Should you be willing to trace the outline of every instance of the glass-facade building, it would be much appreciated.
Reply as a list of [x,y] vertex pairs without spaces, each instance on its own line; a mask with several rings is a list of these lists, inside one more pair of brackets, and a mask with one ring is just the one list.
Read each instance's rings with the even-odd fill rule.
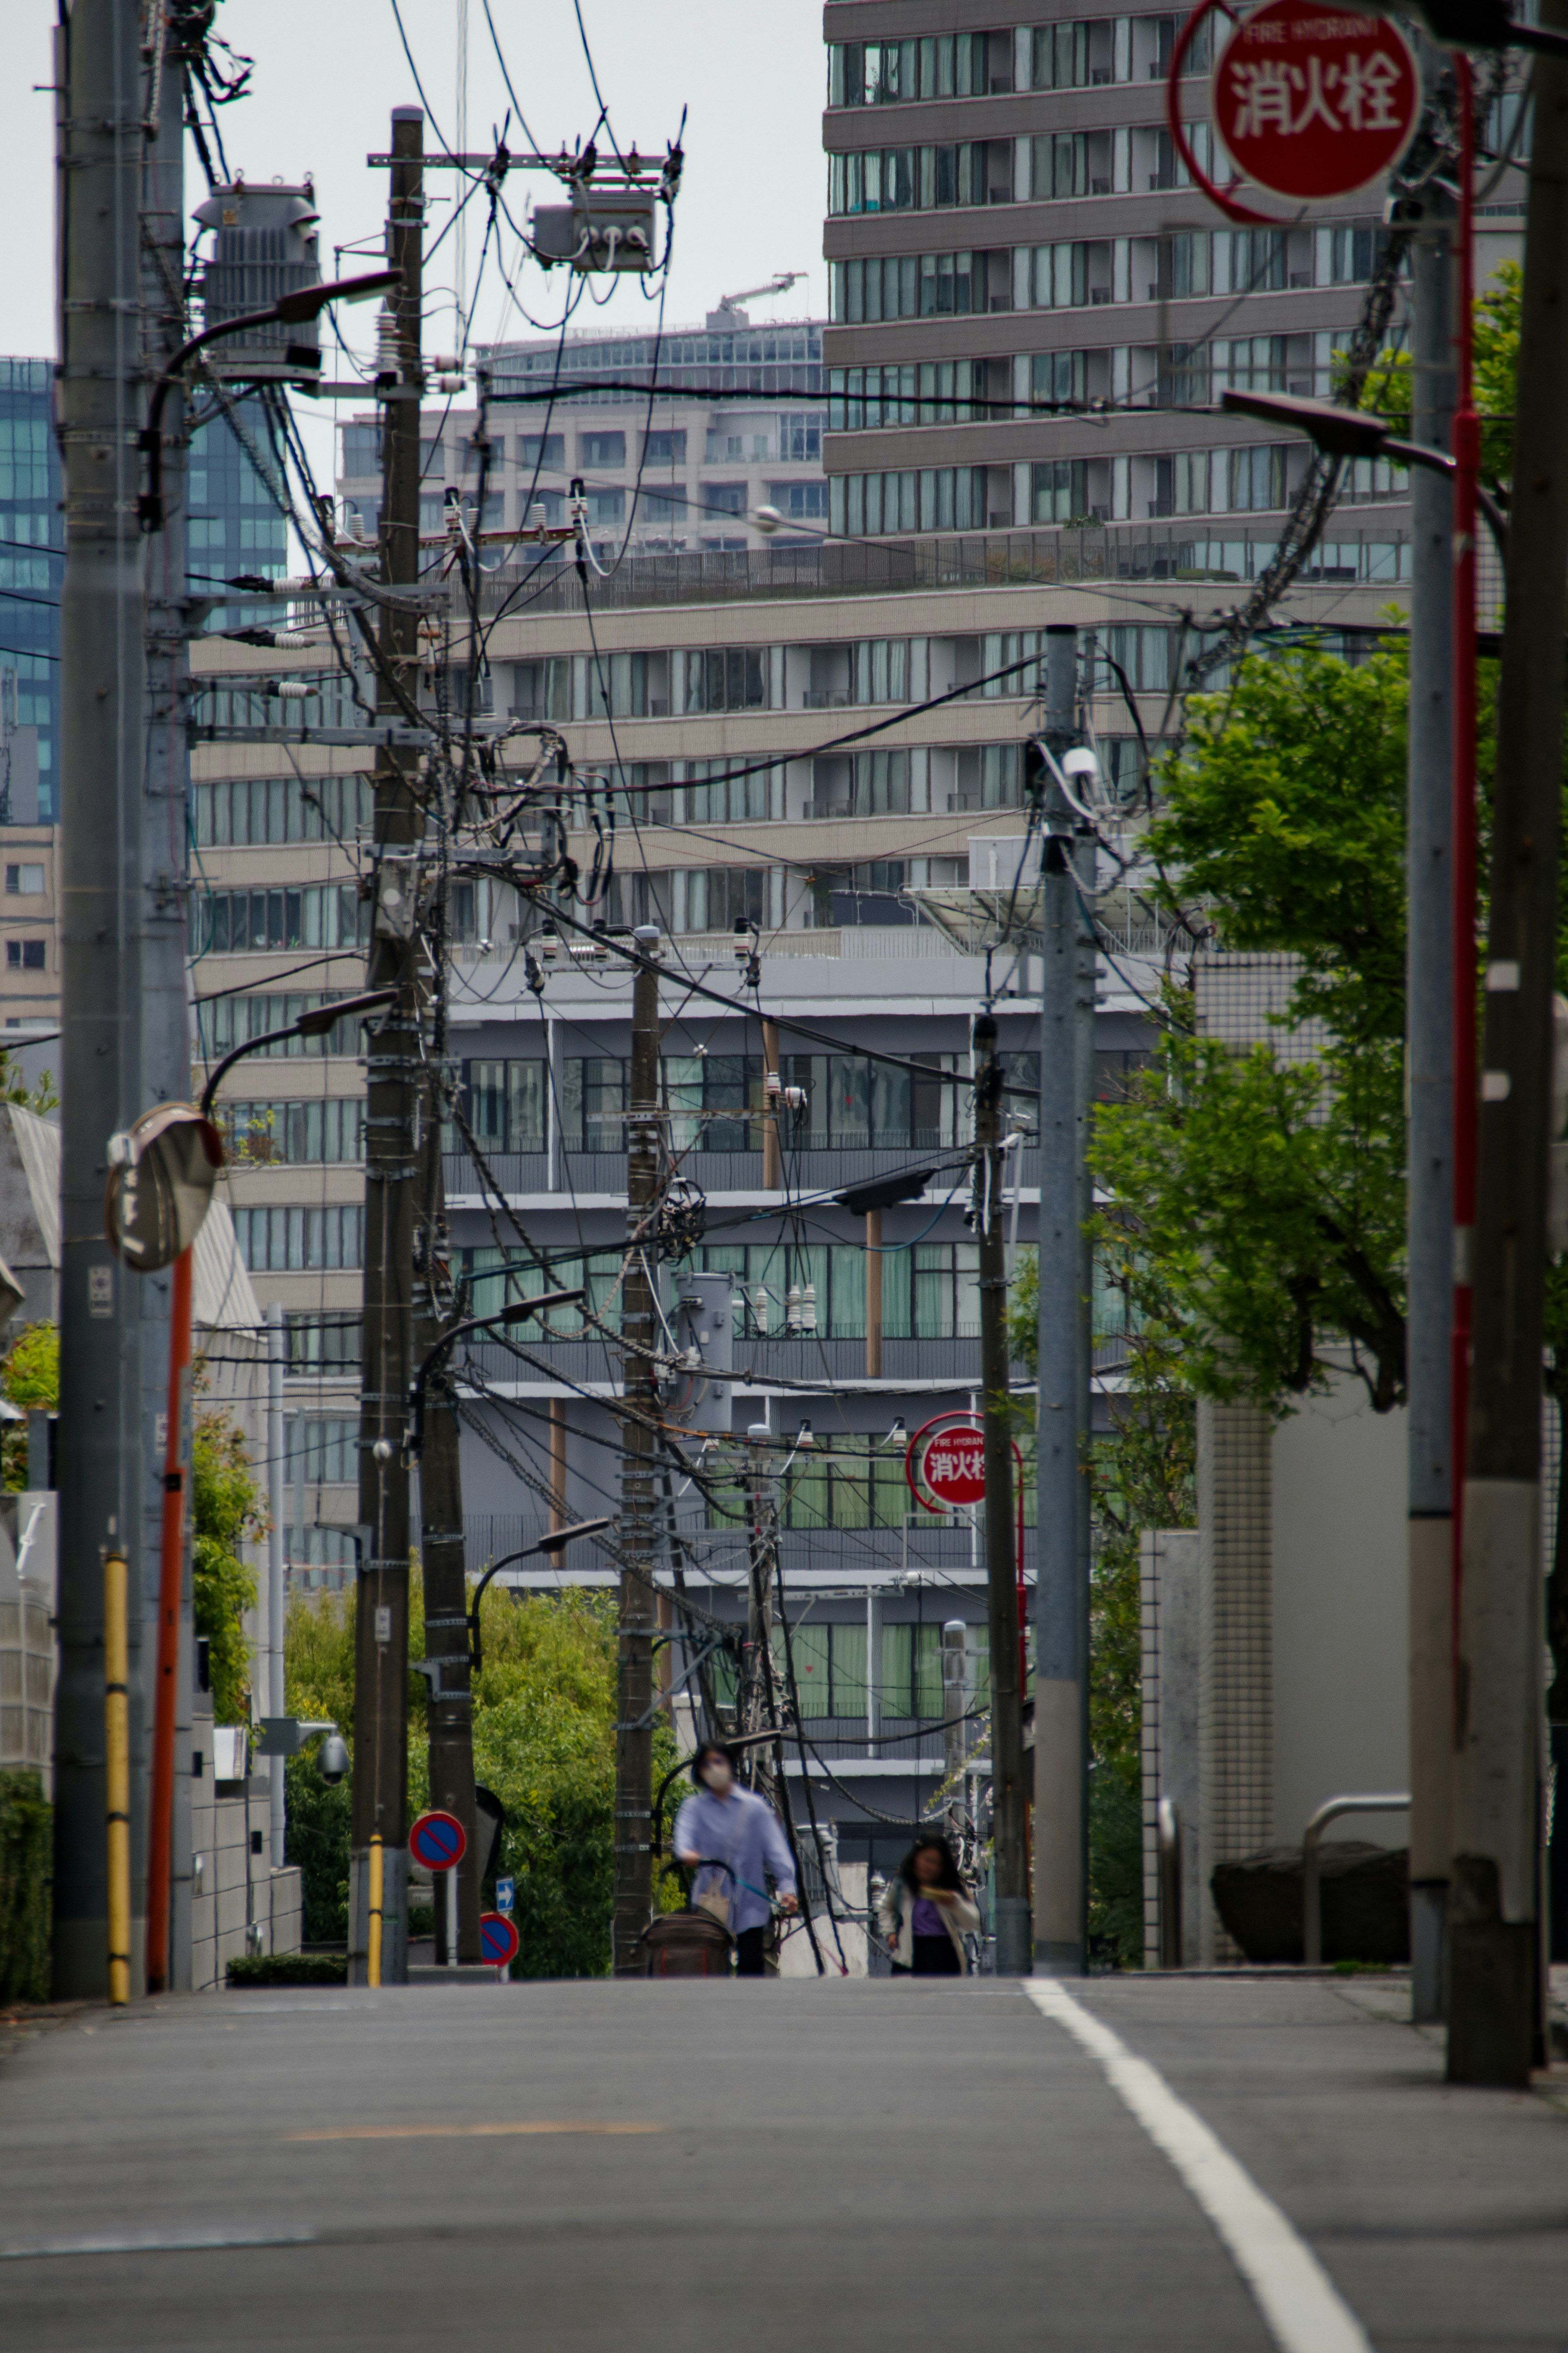
[[59,712],[58,604],[62,569],[61,474],[51,415],[52,362],[33,358],[0,358],[0,730],[37,729],[38,818],[51,822],[57,808]]

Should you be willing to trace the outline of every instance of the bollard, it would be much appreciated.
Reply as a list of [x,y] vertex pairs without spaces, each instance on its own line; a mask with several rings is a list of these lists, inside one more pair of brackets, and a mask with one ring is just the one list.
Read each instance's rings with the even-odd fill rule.
[[129,2003],[131,1989],[131,1903],[130,1776],[127,1605],[127,1563],[122,1554],[110,1549],[104,1556],[105,1769],[108,1947],[108,1999],[117,2007]]

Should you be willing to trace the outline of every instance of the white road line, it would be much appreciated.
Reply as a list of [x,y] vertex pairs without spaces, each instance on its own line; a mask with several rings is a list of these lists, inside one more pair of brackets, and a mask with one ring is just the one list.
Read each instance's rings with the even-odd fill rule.
[[1316,2258],[1277,2204],[1267,2197],[1200,2116],[1171,2089],[1156,2068],[1132,2052],[1120,2037],[1054,1980],[1032,1979],[1023,1988],[1043,2015],[1063,2028],[1100,2063],[1110,2085],[1167,2159],[1212,2225],[1258,2303],[1268,2328],[1283,2353],[1373,2353],[1372,2341]]
[[312,2244],[320,2234],[312,2228],[252,2230],[219,2227],[172,2236],[165,2232],[114,2236],[55,2238],[28,2244],[0,2245],[0,2262],[102,2254],[138,2254]]

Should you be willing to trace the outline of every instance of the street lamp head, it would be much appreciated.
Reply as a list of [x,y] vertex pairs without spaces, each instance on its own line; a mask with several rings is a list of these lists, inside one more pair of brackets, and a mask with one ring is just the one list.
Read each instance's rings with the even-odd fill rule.
[[601,1517],[572,1525],[555,1531],[540,1539],[534,1549],[540,1553],[553,1554],[561,1552],[574,1541],[604,1532],[615,1525],[610,1517]]
[[273,306],[273,314],[280,323],[300,323],[313,319],[331,302],[357,303],[399,289],[404,281],[401,270],[383,270],[340,280],[316,284],[286,292]]
[[1386,423],[1374,416],[1299,396],[1258,394],[1227,388],[1221,396],[1221,409],[1305,434],[1324,455],[1345,458],[1373,457],[1383,451],[1390,432]]
[[330,1001],[299,1015],[293,1027],[298,1034],[305,1038],[325,1035],[342,1020],[353,1018],[395,1001],[400,991],[390,987],[368,992],[344,999]]

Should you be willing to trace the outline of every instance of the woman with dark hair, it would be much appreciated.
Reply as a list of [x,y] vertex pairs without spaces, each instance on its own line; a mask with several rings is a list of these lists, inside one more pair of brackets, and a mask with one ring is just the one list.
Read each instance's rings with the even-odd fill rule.
[[764,1939],[772,1910],[765,1880],[772,1876],[783,1911],[796,1909],[795,1862],[777,1819],[763,1799],[737,1786],[735,1753],[718,1742],[701,1745],[690,1765],[695,1791],[682,1805],[674,1828],[676,1859],[688,1867],[704,1865],[692,1887],[693,1903],[724,1921],[736,1943],[736,1975],[764,1976]]
[[899,1876],[888,1883],[879,1907],[879,1923],[893,1957],[894,1975],[968,1975],[969,1957],[962,1937],[980,1926],[978,1912],[965,1891],[952,1848],[945,1838],[932,1831],[921,1834],[903,1861]]

